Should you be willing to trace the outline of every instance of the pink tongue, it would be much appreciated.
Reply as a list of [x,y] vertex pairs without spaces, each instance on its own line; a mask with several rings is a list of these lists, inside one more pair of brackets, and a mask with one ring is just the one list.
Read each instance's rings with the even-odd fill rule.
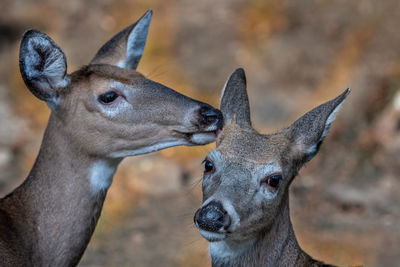
[[221,133],[221,129],[218,129],[216,132],[216,136],[219,137],[217,136]]

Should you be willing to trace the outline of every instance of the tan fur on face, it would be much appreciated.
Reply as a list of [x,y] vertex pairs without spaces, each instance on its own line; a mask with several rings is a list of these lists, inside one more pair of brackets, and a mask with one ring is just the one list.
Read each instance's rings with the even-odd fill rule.
[[217,140],[217,150],[226,155],[233,160],[243,162],[241,161],[251,162],[257,164],[264,164],[276,160],[276,156],[280,155],[284,156],[283,152],[288,150],[290,143],[286,136],[283,132],[275,133],[277,134],[265,135],[259,134],[254,128],[241,128],[236,123],[225,125]]
[[96,64],[84,66],[80,69],[71,74],[71,79],[72,83],[77,82],[88,77],[92,75],[108,80],[112,79],[113,80],[117,80],[123,83],[130,84],[134,78],[140,77],[144,77],[143,75],[135,70],[118,68],[120,67],[107,64]]

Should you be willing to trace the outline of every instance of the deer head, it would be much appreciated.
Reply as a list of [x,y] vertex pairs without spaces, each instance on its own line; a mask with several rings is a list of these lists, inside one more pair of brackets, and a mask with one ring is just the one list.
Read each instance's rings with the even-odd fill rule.
[[49,124],[58,129],[69,143],[84,153],[98,157],[119,158],[146,153],[177,145],[201,145],[215,141],[216,133],[222,122],[222,116],[219,111],[210,106],[180,94],[167,87],[148,79],[136,70],[144,50],[152,14],[151,9],[135,23],[120,32],[103,45],[89,64],[68,75],[65,55],[52,39],[40,31],[30,30],[25,33],[20,47],[20,69],[26,85],[34,95],[48,104],[52,111]]
[[205,160],[205,167],[202,186],[203,194],[203,203],[200,209],[195,214],[194,221],[202,236],[211,242],[226,240],[234,241],[239,243],[254,239],[261,233],[267,233],[277,221],[288,205],[288,189],[291,183],[302,167],[316,155],[338,111],[349,93],[349,89],[334,99],[315,108],[298,119],[290,126],[278,132],[270,134],[259,134],[251,125],[249,103],[246,88],[245,72],[241,69],[237,69],[228,80],[223,91],[221,102],[221,108],[224,118],[225,124],[221,133],[218,138],[216,149],[210,152]]

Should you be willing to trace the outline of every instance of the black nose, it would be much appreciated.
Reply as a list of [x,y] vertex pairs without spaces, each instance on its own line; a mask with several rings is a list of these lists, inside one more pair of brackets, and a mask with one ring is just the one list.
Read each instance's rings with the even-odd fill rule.
[[204,106],[199,109],[200,123],[203,126],[209,126],[214,125],[218,127],[219,128],[221,128],[223,123],[223,118],[222,113],[218,110],[212,107],[207,105],[208,106]]
[[216,201],[212,201],[206,206],[201,208],[197,211],[195,215],[194,220],[198,227],[204,230],[212,232],[216,232],[222,228],[225,230],[230,226],[231,220],[229,214],[225,211],[220,203]]

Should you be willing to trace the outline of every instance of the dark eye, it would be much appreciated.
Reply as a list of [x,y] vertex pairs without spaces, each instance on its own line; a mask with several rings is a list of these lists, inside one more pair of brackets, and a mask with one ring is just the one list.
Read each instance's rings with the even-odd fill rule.
[[114,91],[110,91],[100,95],[99,97],[99,101],[105,104],[108,104],[112,102],[116,99],[117,99],[119,95],[115,92]]
[[204,173],[209,173],[214,171],[214,166],[213,162],[207,159],[204,162],[204,168],[205,166]]
[[280,176],[282,175],[274,175],[269,177],[267,182],[269,186],[273,187],[274,188],[278,187],[280,181],[282,177]]
[[279,174],[274,174],[266,178],[261,181],[261,185],[270,187],[274,189],[276,189],[279,185],[280,181],[282,178],[283,177]]

